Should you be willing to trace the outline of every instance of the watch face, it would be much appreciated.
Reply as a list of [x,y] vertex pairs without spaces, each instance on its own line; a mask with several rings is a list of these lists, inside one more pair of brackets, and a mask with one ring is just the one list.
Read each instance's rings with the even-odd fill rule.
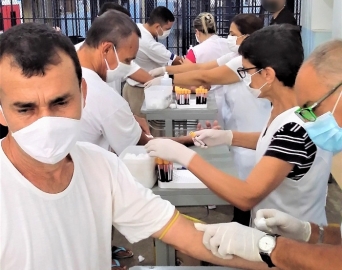
[[266,253],[270,252],[274,249],[276,244],[275,239],[274,237],[267,235],[266,235],[260,239],[259,242],[259,248],[261,252],[265,252]]

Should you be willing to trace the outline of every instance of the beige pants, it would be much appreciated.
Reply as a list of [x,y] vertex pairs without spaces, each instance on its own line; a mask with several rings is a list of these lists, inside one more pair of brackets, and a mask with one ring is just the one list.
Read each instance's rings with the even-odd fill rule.
[[144,88],[140,87],[132,86],[127,83],[126,82],[123,88],[123,97],[128,103],[133,114],[138,116],[141,117],[145,118],[145,115],[141,113],[141,108],[143,104],[145,98],[144,93]]

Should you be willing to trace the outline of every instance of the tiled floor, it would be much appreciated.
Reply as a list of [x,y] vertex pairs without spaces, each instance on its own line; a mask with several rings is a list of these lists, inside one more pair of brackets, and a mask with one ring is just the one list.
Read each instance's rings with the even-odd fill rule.
[[[132,245],[127,242],[123,236],[116,231],[115,234],[115,244],[126,247],[132,249],[135,254],[133,258],[129,259],[121,260],[121,264],[130,267],[136,265],[155,265],[154,260],[154,248],[152,239],[148,239]],[[177,208],[183,213],[201,219],[208,223],[214,223],[229,222],[232,218],[232,206],[219,206],[214,210],[210,210],[208,217],[206,208],[202,207],[187,207]],[[330,223],[341,223],[342,199],[342,191],[336,183],[331,183],[329,187],[327,203],[327,208],[326,206],[328,221]],[[142,255],[145,259],[143,262],[139,263],[138,260],[138,255]]]

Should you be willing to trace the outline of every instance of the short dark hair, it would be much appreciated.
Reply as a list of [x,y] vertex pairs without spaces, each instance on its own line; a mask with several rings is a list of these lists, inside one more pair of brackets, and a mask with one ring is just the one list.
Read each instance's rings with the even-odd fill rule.
[[74,65],[76,74],[80,85],[82,80],[82,70],[75,48],[70,39],[66,36],[61,34],[51,27],[43,24],[35,23],[24,23],[10,28],[1,35],[0,36],[0,62],[5,56],[13,57],[15,65],[22,69],[22,74],[29,78],[33,76],[45,76],[48,66],[53,65],[55,66],[61,63],[61,58],[57,51],[62,51],[70,57]]
[[99,12],[98,15],[99,16],[100,16],[106,12],[106,11],[111,10],[116,10],[121,12],[131,17],[131,14],[127,9],[120,5],[116,3],[109,2],[105,2],[101,7]]
[[171,11],[167,8],[163,6],[159,6],[152,10],[152,11],[147,21],[148,24],[151,25],[158,23],[163,26],[164,25],[169,23],[170,22],[174,22],[175,20],[175,18]]
[[239,53],[252,64],[258,68],[263,68],[270,67],[274,69],[278,80],[288,87],[293,87],[295,83],[295,79],[304,59],[304,52],[299,28],[288,24],[283,24],[281,25],[275,25],[269,26],[255,32],[243,41],[239,48]]
[[107,10],[104,14],[100,16],[95,19],[86,35],[85,44],[93,48],[97,48],[101,43],[106,42],[112,42],[117,49],[120,46],[121,42],[129,37],[135,32],[141,38],[141,33],[137,25],[125,14],[116,10]]
[[260,18],[255,15],[251,14],[239,14],[234,17],[233,18],[231,22],[232,23],[234,22],[238,29],[242,35],[249,35],[260,29],[262,29],[264,25],[264,23]]

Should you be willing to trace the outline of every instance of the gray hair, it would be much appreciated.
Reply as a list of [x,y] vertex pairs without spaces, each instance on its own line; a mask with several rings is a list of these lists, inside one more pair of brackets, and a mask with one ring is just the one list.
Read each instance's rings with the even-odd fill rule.
[[342,39],[337,39],[325,43],[317,47],[309,57],[306,62],[310,64],[316,71],[318,75],[329,88],[335,87],[338,83],[342,82]]
[[193,24],[195,29],[205,34],[215,34],[216,32],[216,27],[215,20],[214,16],[210,13],[202,12],[204,13],[200,13],[194,20]]
[[120,47],[120,44],[134,33],[141,37],[141,33],[139,29],[136,24],[132,21],[130,17],[123,13],[115,10],[108,10],[103,14],[95,19],[86,35],[85,44],[90,47],[94,48],[98,48],[99,45],[104,42],[109,42],[113,43],[116,48]]

